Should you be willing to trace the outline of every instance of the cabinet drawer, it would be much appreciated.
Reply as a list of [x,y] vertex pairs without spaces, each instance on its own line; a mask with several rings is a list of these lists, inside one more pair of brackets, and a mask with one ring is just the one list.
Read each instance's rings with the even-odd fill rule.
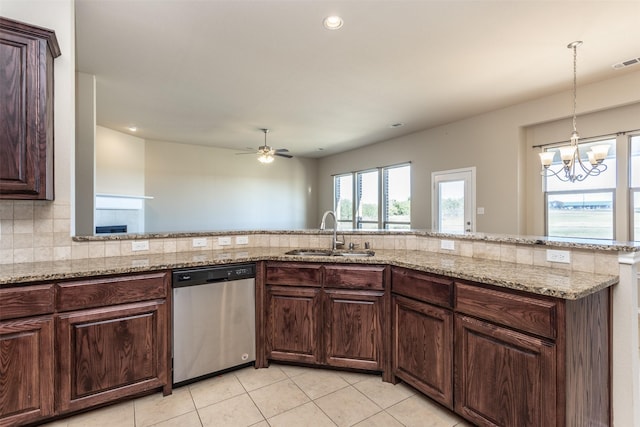
[[27,286],[19,288],[12,288],[0,289],[0,320],[47,314],[52,313],[54,309],[54,284],[42,285]]
[[400,268],[392,268],[392,292],[408,297],[446,307],[452,307],[453,297],[453,280],[446,278]]
[[308,286],[321,287],[321,266],[318,264],[292,263],[268,263],[266,270],[266,284],[273,285]]
[[325,287],[332,287],[354,289],[376,289],[380,290],[384,289],[384,273],[385,267],[381,266],[357,266],[351,265],[347,266],[335,265],[325,265]]
[[62,283],[58,284],[56,303],[58,311],[67,311],[141,301],[165,298],[169,284],[169,274],[165,272],[113,277]]
[[523,295],[518,293],[491,289],[456,282],[456,310],[471,315],[523,331],[550,338],[557,338],[557,320],[558,302],[552,300]]

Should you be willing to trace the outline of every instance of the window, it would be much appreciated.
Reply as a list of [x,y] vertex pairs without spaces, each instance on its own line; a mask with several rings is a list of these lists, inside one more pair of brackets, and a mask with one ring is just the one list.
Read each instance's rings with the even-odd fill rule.
[[337,229],[349,229],[353,228],[353,174],[347,174],[345,175],[339,175],[334,177],[334,209],[337,219]]
[[410,217],[410,164],[402,164],[334,176],[334,209],[338,218],[338,229],[409,229],[411,224]]
[[635,135],[630,137],[630,166],[630,184],[629,184],[631,196],[630,198],[632,234],[631,239],[634,240],[640,240],[640,135]]
[[[589,176],[584,181],[568,182],[561,181],[555,177],[545,178],[545,185],[546,235],[554,237],[566,237],[608,239],[614,239],[615,198],[616,178],[616,142],[615,137],[607,138],[580,144],[580,157],[588,165],[587,153],[591,146],[605,144],[610,146],[608,155],[604,162],[607,166],[607,170],[597,176]],[[560,157],[557,153],[551,168],[557,170],[561,163]],[[546,151],[559,151],[560,147],[546,148]]]
[[376,229],[380,228],[378,224],[379,204],[379,172],[377,169],[372,171],[356,172],[357,192],[357,207],[356,228],[361,229]]
[[398,166],[388,167],[383,169],[384,202],[383,229],[410,229],[411,188],[410,169],[410,165],[402,165]]

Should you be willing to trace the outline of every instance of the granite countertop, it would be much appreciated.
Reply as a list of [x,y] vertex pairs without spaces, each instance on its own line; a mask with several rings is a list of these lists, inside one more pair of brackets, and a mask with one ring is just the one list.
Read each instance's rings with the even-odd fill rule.
[[370,264],[387,264],[487,284],[565,299],[578,299],[618,283],[618,276],[595,274],[481,259],[410,250],[377,250],[374,257],[289,256],[284,253],[294,248],[247,248],[243,250],[216,250],[159,254],[150,254],[120,257],[92,258],[77,260],[3,265],[0,271],[0,286],[30,285],[38,282],[159,270],[267,260]]

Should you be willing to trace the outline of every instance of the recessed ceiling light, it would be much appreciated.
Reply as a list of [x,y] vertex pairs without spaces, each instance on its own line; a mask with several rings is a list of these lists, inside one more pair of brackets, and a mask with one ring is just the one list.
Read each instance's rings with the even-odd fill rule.
[[137,131],[137,127],[135,126],[129,126],[127,129],[132,132],[136,132]]
[[389,126],[392,128],[398,128],[404,126],[405,124],[401,122],[397,122],[399,123],[394,123]]
[[340,29],[343,25],[343,21],[341,17],[335,15],[333,16],[329,16],[324,19],[323,24],[325,28],[331,30],[335,30]]

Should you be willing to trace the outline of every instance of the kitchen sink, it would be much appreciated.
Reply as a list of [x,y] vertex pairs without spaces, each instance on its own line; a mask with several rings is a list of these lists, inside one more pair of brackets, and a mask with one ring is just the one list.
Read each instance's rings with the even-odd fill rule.
[[371,250],[338,250],[310,249],[296,249],[288,251],[284,255],[303,256],[325,256],[358,257],[370,257],[375,255],[375,252]]
[[375,255],[375,252],[371,250],[349,250],[347,251],[336,251],[332,254],[335,256],[350,257],[370,257]]
[[333,256],[333,250],[311,249],[295,249],[289,251],[285,253],[285,255],[306,256]]

